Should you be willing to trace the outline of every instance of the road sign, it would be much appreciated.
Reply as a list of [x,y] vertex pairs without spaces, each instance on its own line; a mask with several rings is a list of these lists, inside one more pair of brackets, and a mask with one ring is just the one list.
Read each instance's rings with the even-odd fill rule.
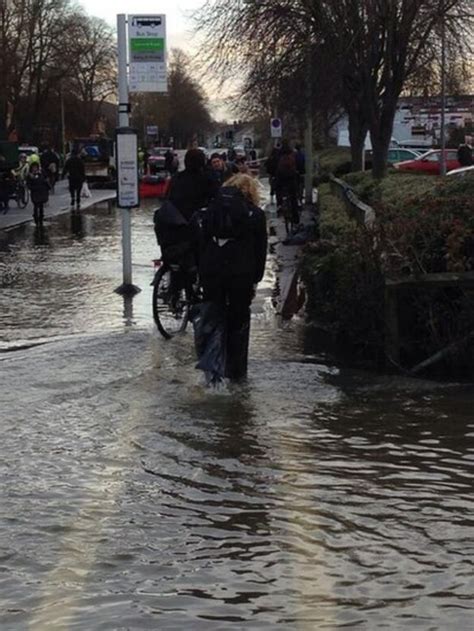
[[128,17],[129,55],[130,68],[129,79],[130,92],[167,92],[166,53],[166,15],[133,15]]
[[273,118],[272,120],[271,118],[271,137],[274,138],[281,138],[282,136],[282,124],[281,119],[277,118]]
[[146,132],[147,136],[154,137],[158,136],[158,126],[154,125],[148,125],[146,128]]
[[121,208],[134,208],[139,206],[138,156],[138,141],[136,131],[130,128],[118,128],[116,134],[117,143],[116,148],[117,180],[117,205]]

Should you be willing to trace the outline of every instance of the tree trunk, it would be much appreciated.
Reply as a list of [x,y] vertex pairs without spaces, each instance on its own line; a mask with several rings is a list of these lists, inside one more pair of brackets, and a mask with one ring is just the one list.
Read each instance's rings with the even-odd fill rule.
[[362,121],[358,112],[350,111],[348,112],[349,120],[349,136],[351,148],[351,170],[355,172],[363,170],[364,164],[364,159],[363,155],[368,128],[366,124]]
[[8,140],[7,120],[7,116],[8,104],[6,98],[1,97],[0,100],[0,140]]
[[372,173],[374,178],[381,179],[386,176],[387,166],[387,156],[391,141],[394,120],[396,108],[396,102],[392,105],[384,105],[381,114],[380,118],[375,118],[371,121],[370,130],[370,134],[372,146]]

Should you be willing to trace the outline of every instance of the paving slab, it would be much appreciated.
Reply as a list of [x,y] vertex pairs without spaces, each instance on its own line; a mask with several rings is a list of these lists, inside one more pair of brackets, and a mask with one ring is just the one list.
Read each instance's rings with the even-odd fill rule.
[[[33,221],[33,206],[30,200],[27,206],[23,209],[18,208],[15,201],[10,200],[10,209],[6,212],[0,212],[0,231],[7,231],[23,224]],[[50,194],[48,203],[44,208],[44,215],[45,219],[67,212],[71,211],[70,200],[70,196],[68,188],[68,182],[63,180],[57,183],[54,194]],[[99,190],[91,189],[91,197],[81,199],[81,209],[87,208],[95,204],[109,200],[114,200],[116,197],[116,190]]]

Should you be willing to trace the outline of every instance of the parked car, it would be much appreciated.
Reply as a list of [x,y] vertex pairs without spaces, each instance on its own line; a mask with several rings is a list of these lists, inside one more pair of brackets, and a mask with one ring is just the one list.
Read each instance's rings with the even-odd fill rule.
[[[412,160],[399,162],[394,164],[395,168],[401,171],[412,172],[417,172],[434,175],[440,175],[440,170],[441,166],[440,162],[441,154],[441,150],[431,150]],[[460,168],[460,164],[457,158],[457,150],[446,149],[445,151],[447,171]]]
[[169,151],[173,149],[169,147],[154,147],[149,150],[148,165],[150,174],[153,175],[161,171],[165,171],[165,154]]
[[413,160],[417,159],[423,153],[411,149],[399,148],[389,148],[387,156],[387,161],[389,164],[393,164],[397,162]]
[[474,177],[474,165],[471,166],[463,167],[453,170],[448,173],[449,176],[460,177],[470,176]]
[[246,155],[246,151],[243,145],[235,145],[233,148],[236,157],[245,157]]

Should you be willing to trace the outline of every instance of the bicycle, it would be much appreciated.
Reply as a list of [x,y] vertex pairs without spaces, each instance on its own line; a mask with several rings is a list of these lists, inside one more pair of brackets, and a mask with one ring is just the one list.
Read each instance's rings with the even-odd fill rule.
[[161,335],[168,340],[185,331],[190,318],[191,306],[199,301],[197,288],[196,275],[192,268],[186,268],[179,264],[169,264],[157,258],[154,262],[156,271],[153,283],[152,307],[154,321]]
[[[21,178],[17,178],[8,185],[10,189],[8,195],[8,200],[14,200],[17,204],[18,208],[23,209],[27,206],[30,197],[29,190],[27,186],[25,181]],[[8,204],[4,212],[4,213],[8,212]]]

